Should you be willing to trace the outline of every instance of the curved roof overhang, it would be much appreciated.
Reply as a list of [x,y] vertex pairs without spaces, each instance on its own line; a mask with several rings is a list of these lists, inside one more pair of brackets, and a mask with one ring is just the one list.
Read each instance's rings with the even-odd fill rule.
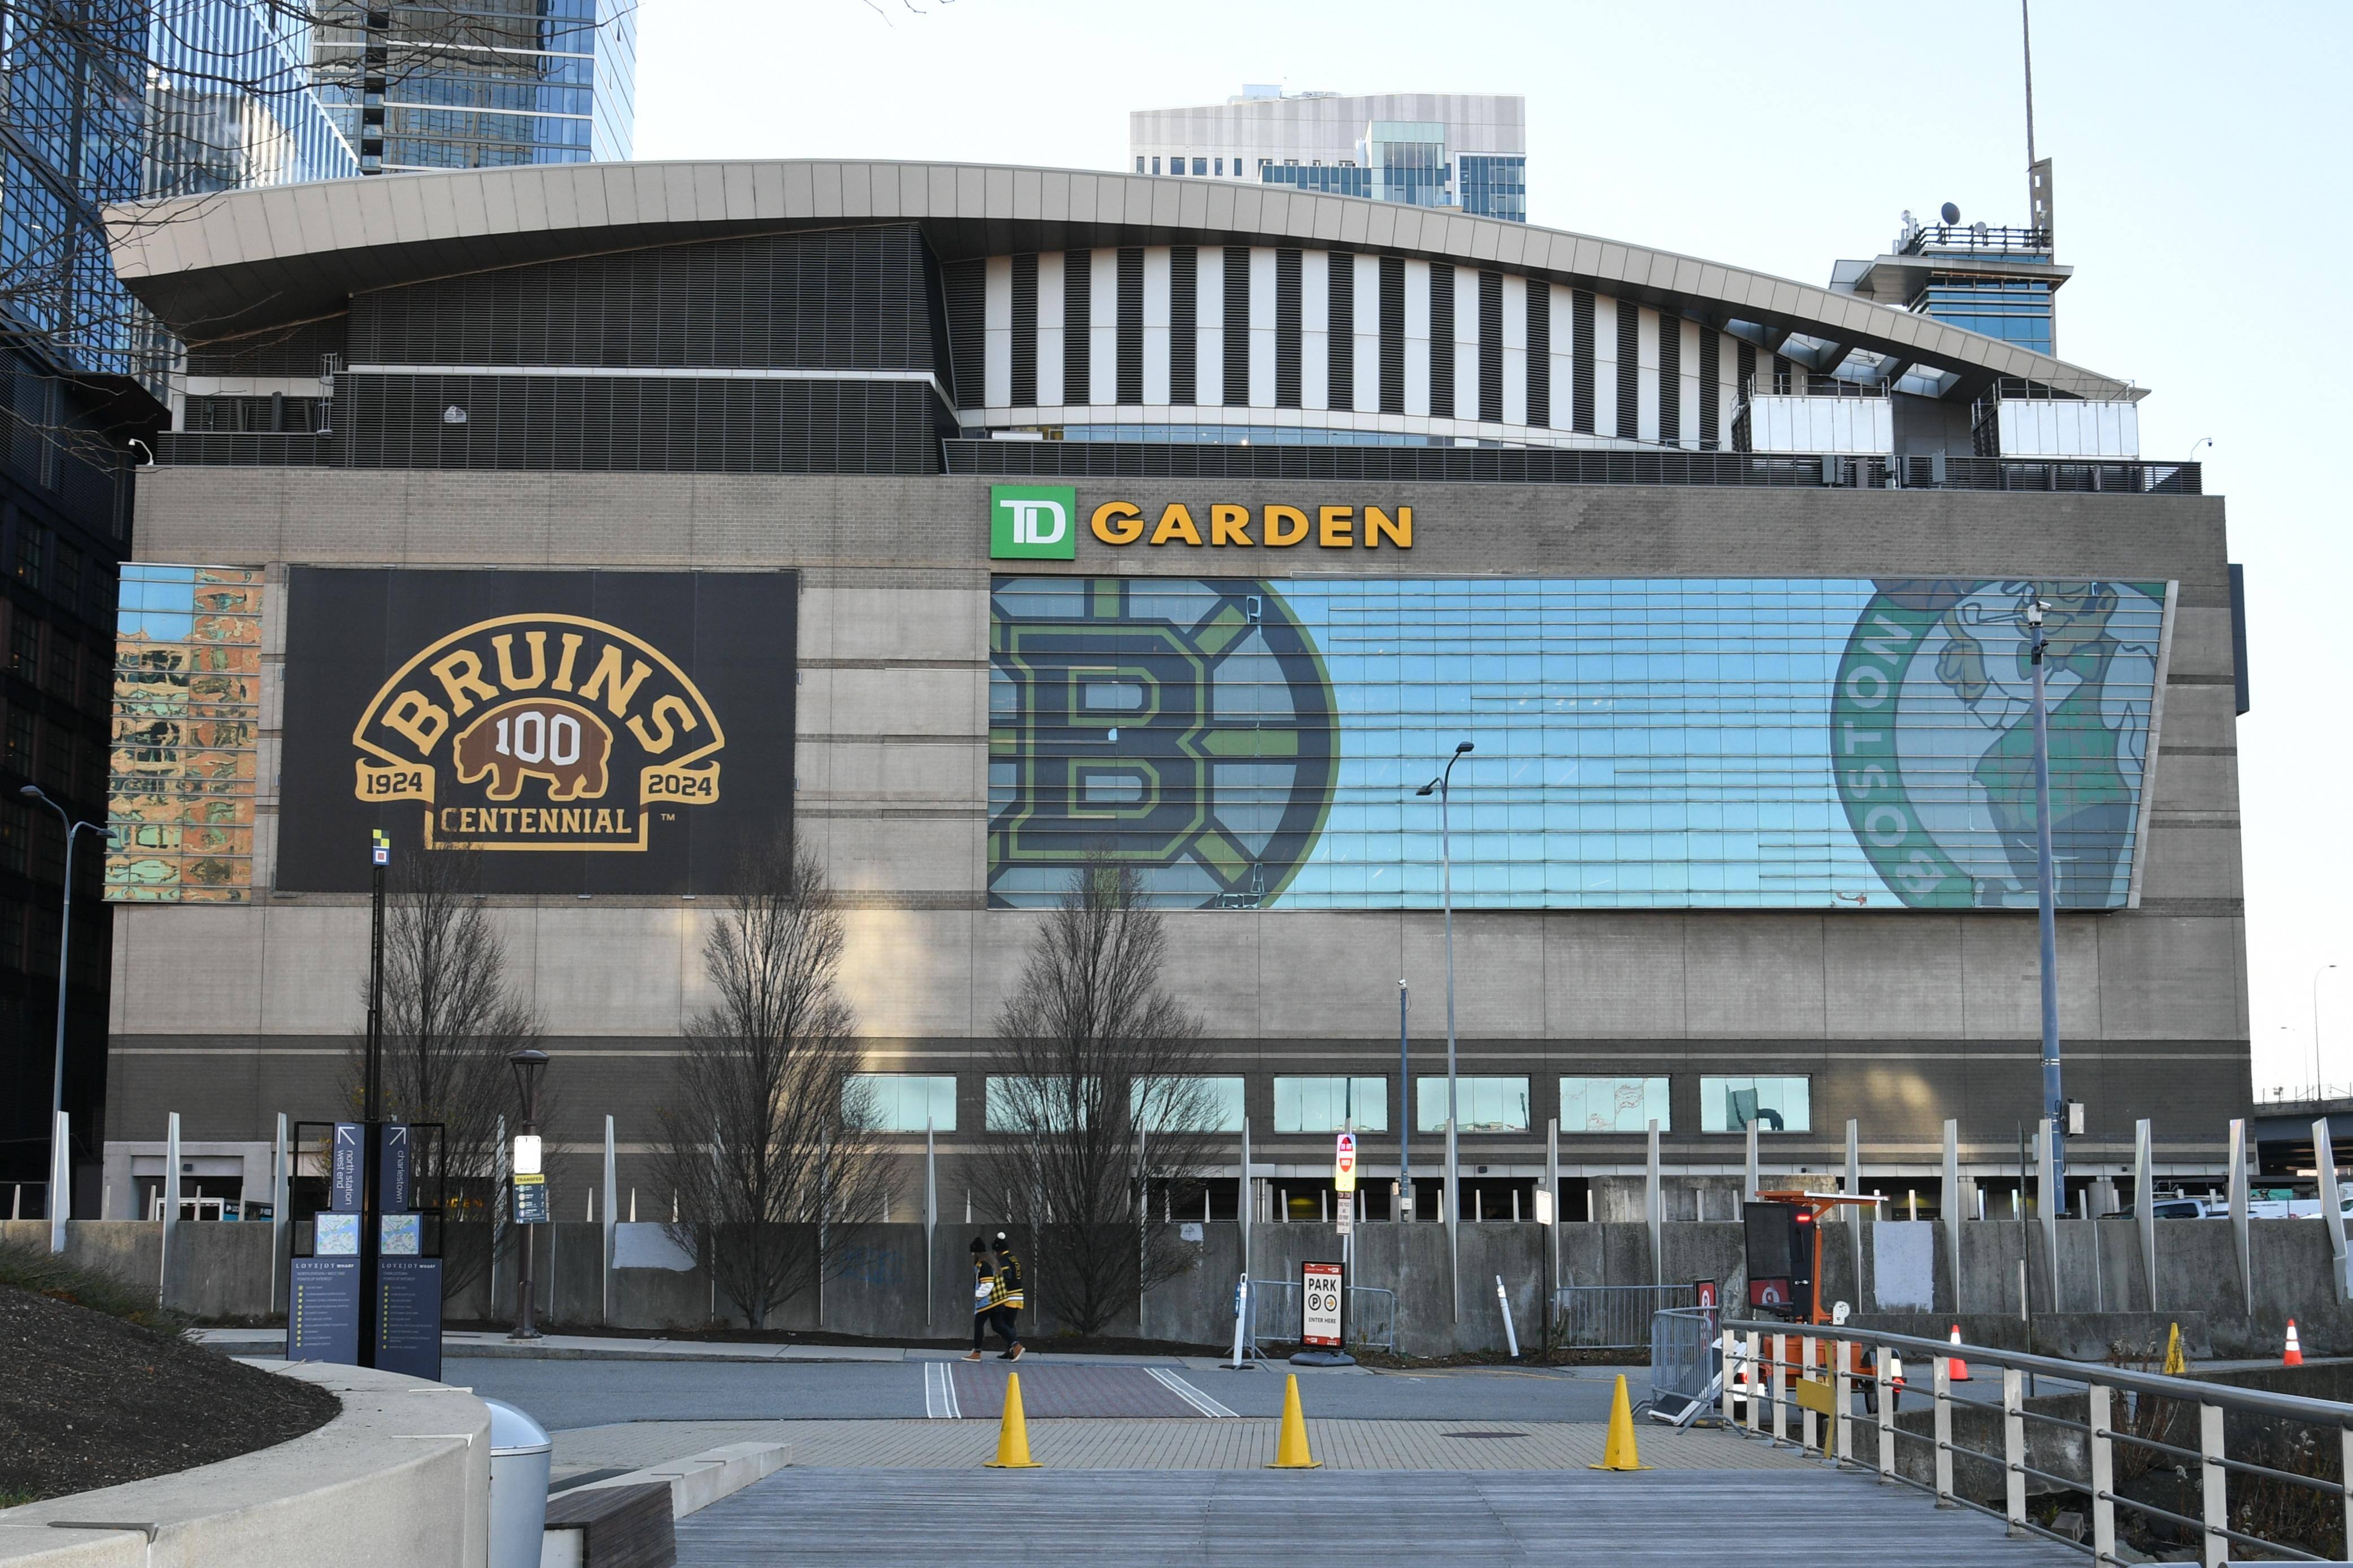
[[1999,376],[2031,380],[2086,399],[2138,398],[2143,390],[2114,378],[1852,295],[1631,244],[1438,209],[1215,180],[992,165],[797,160],[569,164],[333,180],[111,208],[113,261],[125,284],[178,336],[205,342],[341,311],[353,293],[433,278],[649,246],[883,221],[916,223],[943,259],[1077,247],[1198,243],[1349,247],[1509,270],[1617,297],[1723,328],[1747,322],[1770,336],[1793,332],[1951,376],[1947,396],[1969,395]]

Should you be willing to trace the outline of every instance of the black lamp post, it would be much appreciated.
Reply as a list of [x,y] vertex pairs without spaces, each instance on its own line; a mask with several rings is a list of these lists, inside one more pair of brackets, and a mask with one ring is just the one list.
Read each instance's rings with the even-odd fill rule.
[[520,1130],[512,1143],[512,1171],[514,1178],[513,1210],[522,1236],[515,1326],[510,1337],[525,1341],[540,1337],[534,1323],[534,1304],[532,1275],[533,1248],[532,1224],[522,1217],[521,1190],[527,1185],[538,1187],[538,1212],[543,1215],[545,1204],[542,1144],[536,1121],[539,1079],[551,1059],[545,1051],[525,1047],[511,1053],[508,1058],[517,1087],[521,1108]]

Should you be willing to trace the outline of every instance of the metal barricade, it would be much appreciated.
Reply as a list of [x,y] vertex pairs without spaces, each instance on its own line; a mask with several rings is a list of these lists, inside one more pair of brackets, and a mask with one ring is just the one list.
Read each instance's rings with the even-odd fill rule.
[[1696,1306],[1694,1285],[1572,1286],[1560,1288],[1556,1298],[1555,1327],[1556,1344],[1566,1348],[1640,1350],[1650,1346],[1652,1317],[1656,1311]]
[[1651,1412],[1654,1418],[1683,1427],[1701,1417],[1721,1398],[1723,1373],[1719,1357],[1720,1311],[1714,1308],[1675,1308],[1653,1313],[1651,1339]]
[[1350,1286],[1348,1291],[1346,1331],[1348,1344],[1353,1348],[1395,1352],[1397,1300],[1395,1291],[1383,1288]]
[[[1251,1279],[1244,1340],[1250,1354],[1267,1356],[1267,1344],[1296,1347],[1301,1342],[1303,1321],[1299,1281]],[[1349,1347],[1395,1352],[1397,1297],[1390,1289],[1348,1286],[1345,1331]]]

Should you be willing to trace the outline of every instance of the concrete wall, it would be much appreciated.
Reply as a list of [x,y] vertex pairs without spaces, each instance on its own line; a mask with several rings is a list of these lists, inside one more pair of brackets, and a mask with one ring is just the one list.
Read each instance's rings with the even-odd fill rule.
[[[959,1073],[958,1130],[941,1136],[944,1201],[983,1118],[981,1074],[968,1042],[988,1033],[1038,916],[986,908],[986,480],[158,468],[142,477],[137,535],[148,558],[269,564],[257,898],[248,906],[126,906],[117,910],[109,1137],[153,1140],[175,1109],[189,1140],[265,1138],[276,1112],[326,1116],[358,1016],[367,912],[359,898],[267,892],[275,853],[288,568],[295,563],[800,569],[795,815],[850,903],[844,981],[877,1069]],[[1111,548],[1082,535],[1075,562],[1024,569],[1131,574],[1345,571],[1371,575],[2115,575],[2179,583],[2138,909],[2061,920],[2061,974],[2069,1091],[2090,1107],[2092,1133],[2070,1151],[2077,1173],[2123,1169],[2136,1116],[2154,1119],[2161,1169],[2219,1170],[2224,1119],[2247,1100],[2247,1047],[2225,537],[2219,499],[1587,486],[1330,486],[1325,499],[1416,507],[1414,550],[1324,555]],[[1805,1072],[1814,1079],[1812,1131],[1773,1138],[1767,1161],[1778,1171],[1836,1168],[1849,1116],[1864,1125],[1868,1173],[1894,1182],[1935,1172],[1942,1118],[1957,1115],[1971,1173],[1998,1172],[2038,1097],[2033,921],[2022,913],[1873,910],[1466,911],[1455,931],[1461,1070],[1531,1079],[1531,1130],[1463,1138],[1464,1163],[1522,1180],[1536,1174],[1561,1074],[1641,1072],[1674,1079],[1670,1169],[1717,1177],[1740,1164],[1739,1140],[1697,1133],[1699,1074]],[[1206,1016],[1217,1071],[1245,1076],[1260,1161],[1275,1178],[1321,1179],[1329,1140],[1271,1132],[1273,1076],[1300,1071],[1394,1072],[1397,979],[1413,986],[1417,1073],[1433,1065],[1445,961],[1437,914],[1271,910],[1172,914],[1169,982]],[[649,1149],[681,1024],[711,1000],[698,955],[712,910],[672,899],[492,898],[517,987],[545,1021],[563,1105],[554,1136],[583,1148],[620,1107],[623,1187],[653,1182]],[[1081,507],[1106,499],[1299,502],[1299,485],[1158,481],[1078,486]],[[1575,1134],[1563,1141],[1568,1174],[1622,1179],[1641,1170],[1640,1138]],[[1395,1172],[1394,1132],[1366,1137],[1363,1172],[1376,1183]]]
[[[2307,1354],[2353,1353],[2353,1310],[2335,1295],[2326,1227],[2306,1220],[2253,1222],[2253,1311],[2248,1312],[2228,1222],[2158,1221],[2158,1289],[2151,1304],[2135,1227],[2126,1222],[2061,1222],[2061,1289],[2054,1303],[2041,1226],[2032,1227],[2029,1284],[2039,1348],[2097,1356],[2114,1341],[2161,1342],[2168,1323],[2181,1322],[2196,1354],[2274,1356],[2293,1317]],[[1727,1304],[1745,1303],[1744,1231],[1736,1223],[1668,1222],[1660,1232],[1663,1266],[1654,1276],[1647,1226],[1574,1223],[1556,1227],[1496,1222],[1462,1226],[1460,1297],[1450,1296],[1444,1226],[1368,1224],[1356,1229],[1356,1284],[1397,1291],[1399,1348],[1419,1355],[1504,1347],[1495,1282],[1501,1276],[1523,1344],[1536,1343],[1544,1329],[1547,1275],[1567,1287],[1716,1281]],[[991,1227],[943,1222],[932,1238],[931,1316],[926,1321],[923,1228],[914,1223],[850,1226],[838,1272],[770,1315],[778,1331],[845,1333],[896,1342],[962,1340],[970,1330],[968,1236]],[[611,1317],[605,1312],[601,1226],[569,1221],[537,1229],[533,1293],[543,1322],[557,1330],[695,1329],[744,1317],[705,1270],[615,1269]],[[1883,1311],[1870,1287],[1875,1227],[1863,1226],[1860,1279],[1850,1226],[1824,1227],[1820,1296],[1897,1331],[1937,1333],[1956,1321],[1978,1342],[2024,1345],[2018,1295],[2019,1231],[2014,1225],[1969,1222],[1962,1226],[1963,1274],[1957,1295],[1939,1233],[1932,1310],[1909,1317]],[[1244,1266],[1240,1226],[1214,1221],[1187,1248],[1194,1262],[1104,1328],[1105,1334],[1199,1345],[1229,1345],[1233,1283]],[[259,1320],[270,1280],[267,1226],[181,1225],[170,1304],[208,1321]],[[72,1222],[68,1237],[74,1258],[145,1289],[156,1281],[161,1226],[138,1222]],[[1250,1227],[1249,1268],[1254,1279],[1298,1279],[1302,1263],[1342,1257],[1334,1226],[1261,1223]],[[446,1321],[511,1322],[515,1300],[512,1247],[445,1303]],[[1052,1280],[1032,1272],[1025,1332],[1048,1336],[1064,1329]],[[17,1221],[0,1236],[43,1244],[46,1224]],[[486,1226],[452,1229],[452,1247],[486,1246]],[[1018,1247],[1028,1247],[1027,1228],[1011,1226]]]

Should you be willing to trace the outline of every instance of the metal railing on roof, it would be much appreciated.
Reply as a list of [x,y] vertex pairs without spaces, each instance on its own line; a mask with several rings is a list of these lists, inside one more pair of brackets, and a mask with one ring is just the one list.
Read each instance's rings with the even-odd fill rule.
[[2048,255],[2052,247],[2052,231],[2047,228],[2000,226],[1981,224],[1963,225],[1933,225],[1915,226],[1905,237],[1898,254],[1914,255],[1949,252],[2018,256]]
[[[1720,1409],[1728,1427],[1739,1405],[1746,1434],[1789,1444],[1790,1414],[1798,1413],[1800,1442],[1839,1463],[1933,1493],[1939,1507],[1963,1506],[2005,1520],[2013,1534],[2033,1534],[2088,1552],[2099,1564],[2117,1563],[2117,1509],[2195,1537],[2203,1564],[2221,1568],[2235,1544],[2304,1561],[2340,1561],[2236,1527],[2254,1521],[2232,1506],[2232,1483],[2282,1487],[2331,1500],[2347,1541],[2353,1538],[2353,1404],[1869,1330],[1728,1318],[1722,1323]],[[1966,1363],[2000,1368],[2002,1449],[1998,1454],[1955,1442],[1951,1358],[1957,1352]],[[2335,1476],[2289,1470],[2226,1453],[2226,1416],[2284,1425],[2312,1436],[2295,1450],[2335,1462]],[[2155,1454],[2165,1467],[2196,1476],[2196,1518],[2121,1492],[2116,1482],[2119,1448]],[[2029,1479],[2090,1498],[2090,1541],[2080,1541],[2045,1529],[2027,1517]],[[2084,1474],[2073,1476],[2030,1464],[2029,1422],[2080,1436],[2085,1446]],[[1929,1370],[1932,1424],[1928,1433],[1908,1431],[1896,1425],[1902,1357]],[[2026,1408],[2025,1387],[2030,1377],[2055,1378],[2084,1389],[2085,1420]],[[2003,1506],[1998,1509],[1955,1489],[1957,1458],[1991,1467],[2002,1479]],[[1931,1480],[1925,1484],[1900,1469],[1898,1438],[1926,1445]],[[1875,1465],[1858,1458],[1853,1426],[1862,1417],[1876,1423]],[[1866,1403],[1861,1417],[1852,1408],[1858,1392]],[[2179,1419],[2194,1408],[2194,1425]],[[1907,1388],[1919,1393],[1916,1371]]]

